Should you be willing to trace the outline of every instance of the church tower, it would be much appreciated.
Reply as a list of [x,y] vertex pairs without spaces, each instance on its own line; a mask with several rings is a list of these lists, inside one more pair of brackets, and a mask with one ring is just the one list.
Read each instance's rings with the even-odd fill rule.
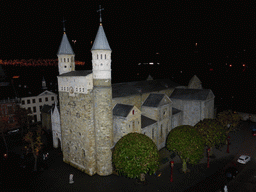
[[[92,54],[93,83],[94,88],[93,92],[94,96],[94,118],[96,149],[96,163],[97,165],[96,170],[98,175],[104,176],[112,174],[112,153],[111,149],[113,146],[113,125],[112,102],[112,98],[111,75],[111,50],[106,37],[102,24],[100,16],[100,24],[93,46],[91,50]],[[104,9],[99,9],[100,12]]]
[[[73,71],[75,71],[75,55],[69,42],[65,31],[65,26],[63,26],[64,30],[64,32],[62,40],[57,54],[58,58],[59,75],[61,75],[61,74]],[[63,23],[64,25],[64,20]]]

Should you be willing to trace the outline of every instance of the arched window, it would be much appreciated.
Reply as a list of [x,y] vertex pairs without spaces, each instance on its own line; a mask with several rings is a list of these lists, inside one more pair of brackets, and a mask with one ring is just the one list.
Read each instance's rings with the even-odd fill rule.
[[67,62],[69,62],[69,58],[67,58]]
[[64,57],[64,62],[66,62],[66,59]]

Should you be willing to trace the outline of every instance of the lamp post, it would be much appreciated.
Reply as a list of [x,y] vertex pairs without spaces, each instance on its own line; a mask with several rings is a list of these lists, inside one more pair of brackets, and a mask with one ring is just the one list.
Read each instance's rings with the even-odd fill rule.
[[174,161],[170,161],[171,167],[171,175],[170,182],[173,182],[173,173]]

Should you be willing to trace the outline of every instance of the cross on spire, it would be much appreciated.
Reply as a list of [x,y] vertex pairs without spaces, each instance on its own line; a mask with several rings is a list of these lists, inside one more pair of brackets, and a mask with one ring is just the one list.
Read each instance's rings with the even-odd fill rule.
[[101,12],[101,11],[105,9],[103,7],[102,9],[100,4],[99,6],[99,10],[96,11],[99,12],[100,12],[100,23],[102,23]]
[[65,35],[65,23],[66,19],[65,21],[63,16],[63,21],[61,21],[63,24],[63,31]]

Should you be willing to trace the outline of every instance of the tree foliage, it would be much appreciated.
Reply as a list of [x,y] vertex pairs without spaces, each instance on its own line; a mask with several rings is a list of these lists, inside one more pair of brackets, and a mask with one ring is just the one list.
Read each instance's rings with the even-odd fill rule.
[[209,148],[216,146],[214,145],[219,145],[220,143],[224,143],[226,138],[226,134],[225,130],[221,124],[215,119],[204,119],[204,120],[199,122],[194,126],[196,130],[200,133],[201,136],[204,140],[205,145]]
[[173,151],[180,157],[183,162],[183,172],[187,172],[187,168],[186,163],[188,162],[192,164],[197,164],[203,158],[204,148],[204,141],[198,132],[194,127],[187,125],[183,125],[175,128],[171,131],[167,139],[167,148],[169,151]]
[[28,150],[31,150],[35,159],[34,170],[35,172],[37,169],[37,160],[39,153],[42,148],[43,143],[42,143],[41,139],[42,133],[42,128],[39,126],[37,126],[36,129],[32,130],[29,130],[27,134],[24,137],[24,141],[26,142],[26,146],[24,147]]
[[138,133],[129,133],[120,139],[115,146],[113,154],[113,163],[115,167],[116,171],[130,178],[139,178],[140,174],[145,173],[154,174],[158,168],[159,164],[159,153],[155,144],[150,138],[145,135]]
[[217,117],[217,121],[220,122],[221,125],[226,128],[226,135],[228,135],[231,131],[235,131],[240,121],[241,117],[240,118],[239,114],[235,113],[230,110],[228,110],[218,113]]

